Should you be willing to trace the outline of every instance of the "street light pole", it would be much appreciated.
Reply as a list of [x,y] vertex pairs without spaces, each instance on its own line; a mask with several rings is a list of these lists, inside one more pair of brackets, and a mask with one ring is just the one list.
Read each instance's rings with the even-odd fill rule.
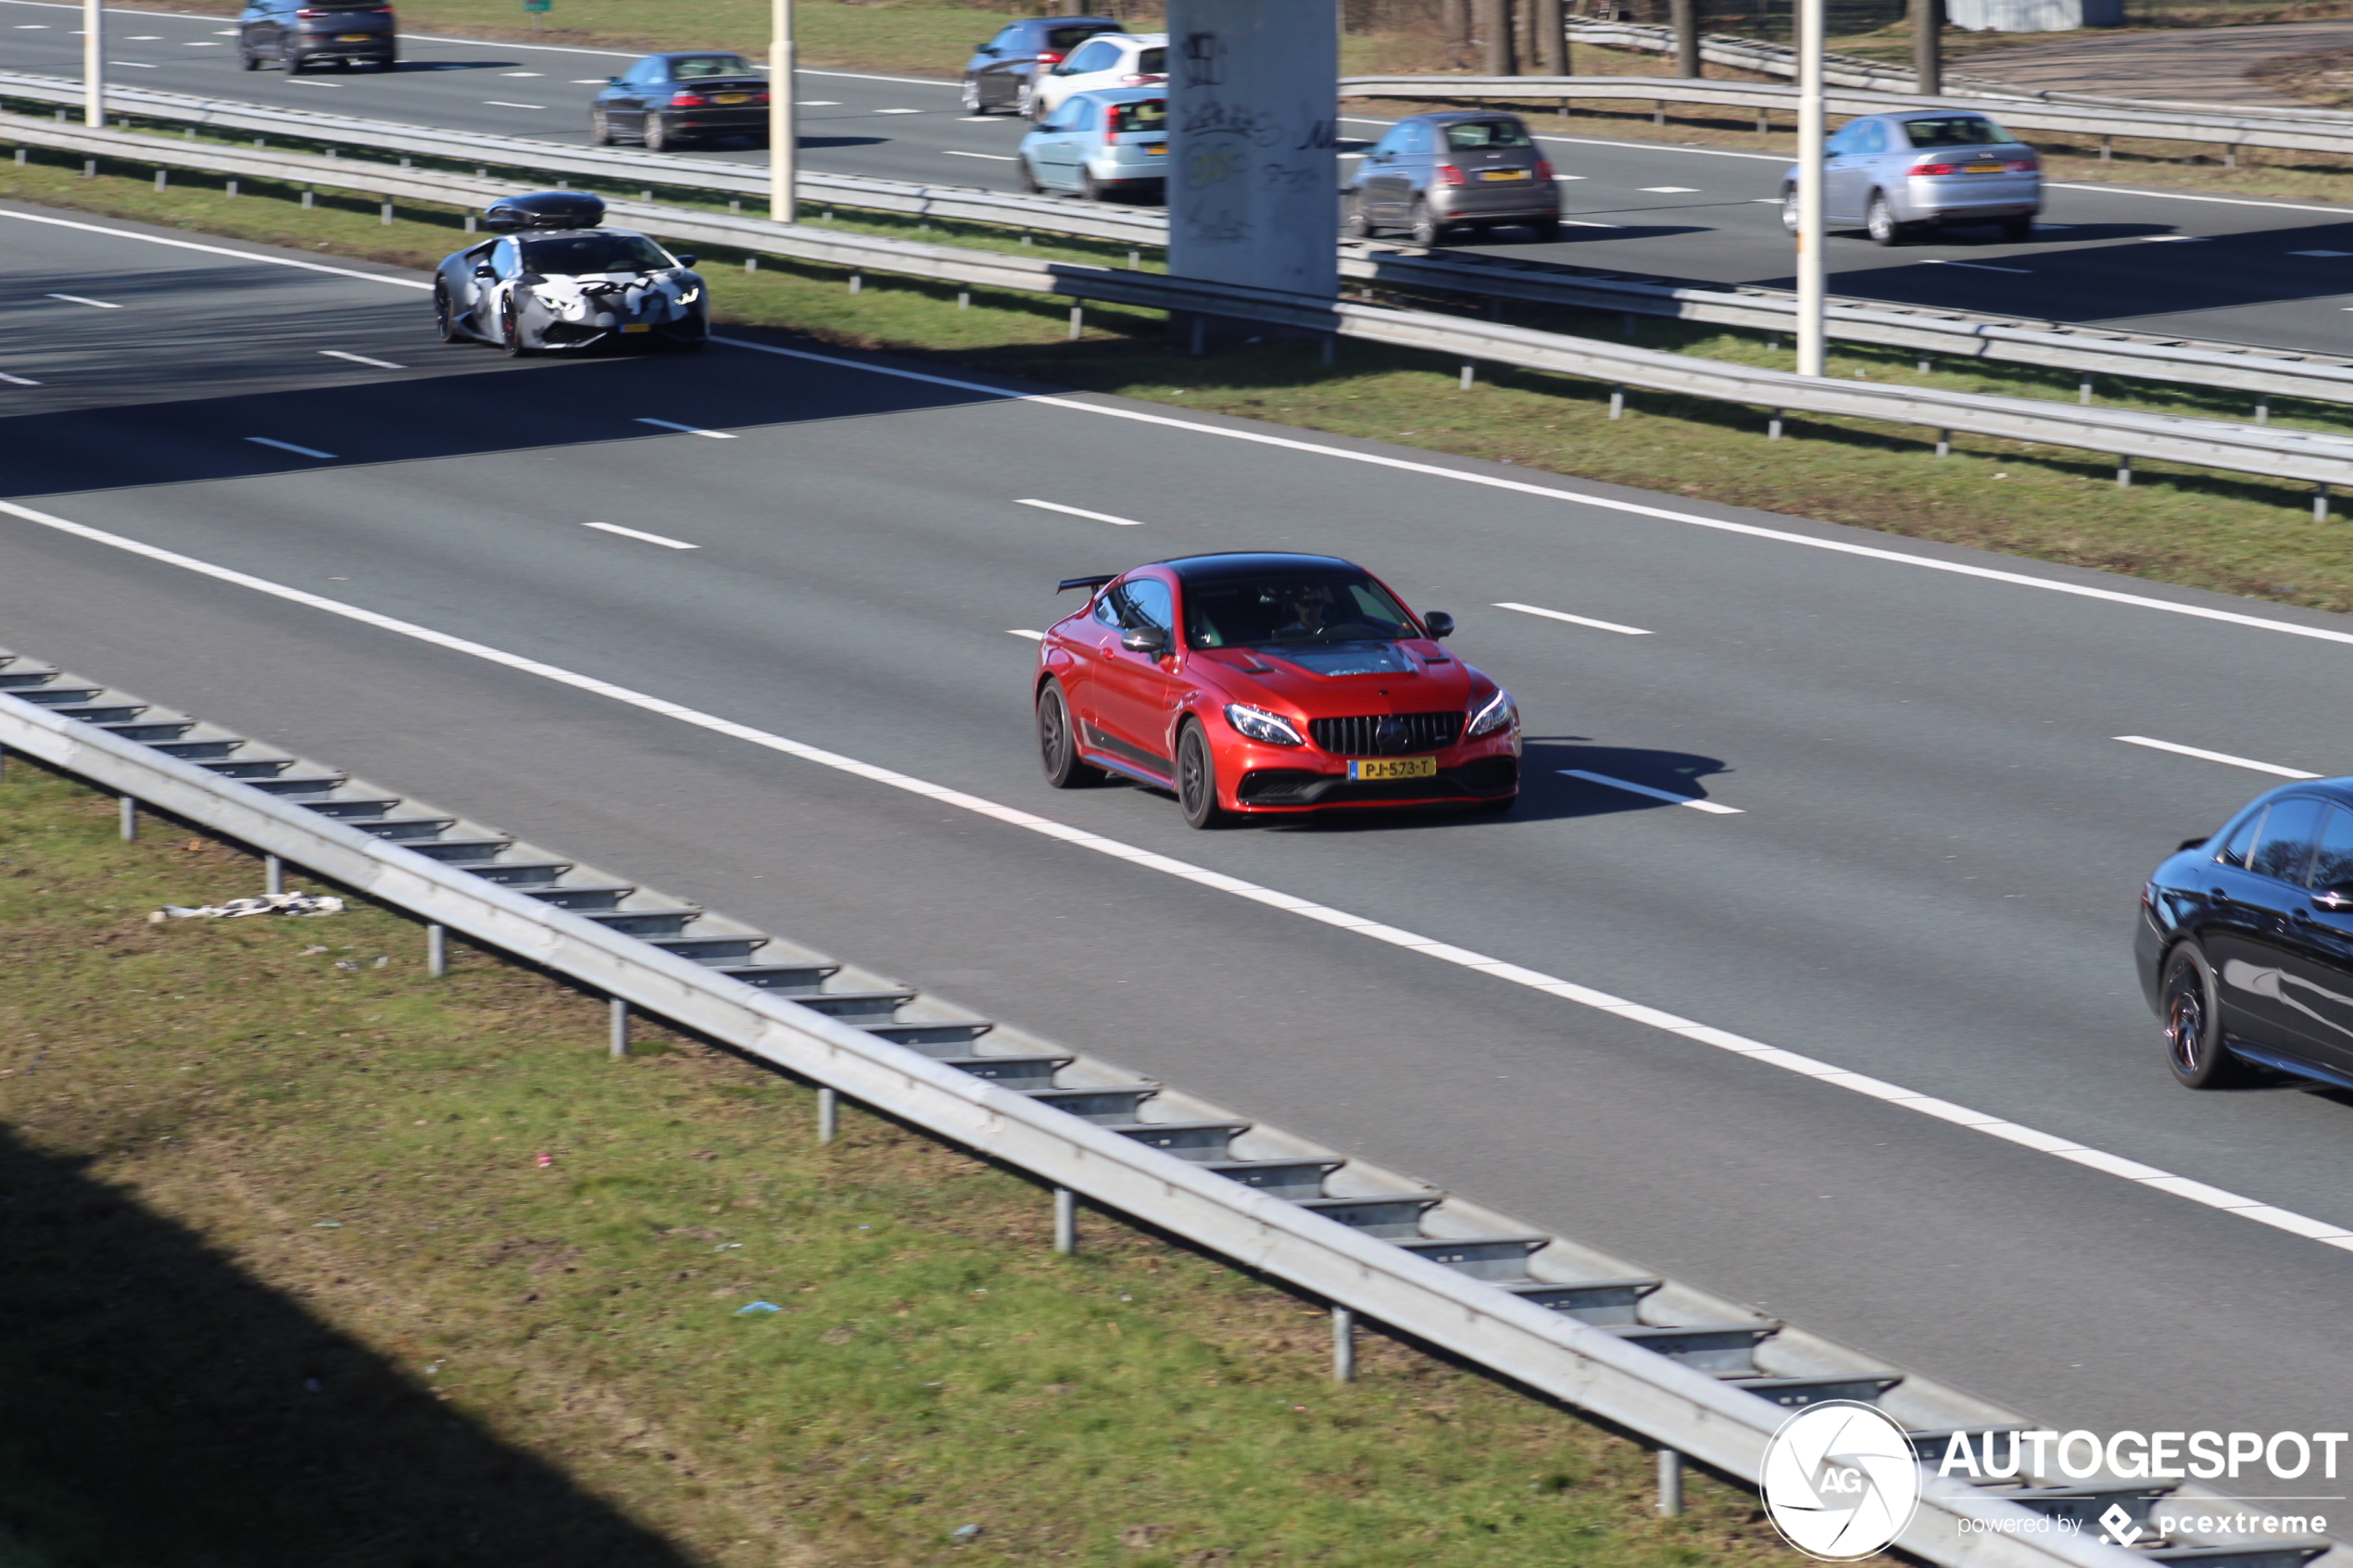
[[84,0],[84,117],[86,126],[101,129],[105,124],[105,107],[104,10],[103,0]]
[[797,166],[796,59],[792,31],[792,0],[773,0],[772,46],[770,51],[769,126],[771,214],[773,220],[788,223],[797,221],[796,177]]
[[1818,376],[1824,374],[1825,222],[1824,0],[1799,0],[1799,155],[1797,258],[1798,309],[1796,370],[1802,375]]

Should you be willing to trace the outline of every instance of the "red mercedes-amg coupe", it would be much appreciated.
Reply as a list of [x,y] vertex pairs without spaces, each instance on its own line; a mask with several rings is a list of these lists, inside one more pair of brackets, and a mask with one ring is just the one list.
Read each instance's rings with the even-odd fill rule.
[[1509,692],[1439,646],[1453,621],[1439,611],[1416,617],[1377,578],[1348,560],[1311,555],[1232,553],[1190,557],[1139,566],[1123,574],[1067,579],[1060,587],[1089,589],[1088,604],[1045,633],[1033,687],[1044,774],[1055,788],[1079,787],[1115,772],[1175,792],[1189,825],[1207,828],[1227,813],[1254,817],[1369,806],[1450,805],[1504,811],[1517,796],[1520,719]]

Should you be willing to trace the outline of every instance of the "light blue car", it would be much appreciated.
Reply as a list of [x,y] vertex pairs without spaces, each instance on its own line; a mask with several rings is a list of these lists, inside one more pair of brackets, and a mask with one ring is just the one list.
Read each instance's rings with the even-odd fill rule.
[[1165,190],[1167,156],[1165,88],[1101,89],[1073,94],[1047,114],[1019,143],[1019,172],[1028,192],[1069,191],[1094,201],[1117,191],[1156,194]]

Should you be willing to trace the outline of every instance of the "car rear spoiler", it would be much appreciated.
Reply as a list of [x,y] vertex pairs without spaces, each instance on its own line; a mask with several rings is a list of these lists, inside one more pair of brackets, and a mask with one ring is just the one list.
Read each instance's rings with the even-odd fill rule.
[[1076,577],[1063,580],[1059,583],[1056,590],[1057,594],[1076,588],[1093,589],[1114,580],[1118,573],[1110,573]]

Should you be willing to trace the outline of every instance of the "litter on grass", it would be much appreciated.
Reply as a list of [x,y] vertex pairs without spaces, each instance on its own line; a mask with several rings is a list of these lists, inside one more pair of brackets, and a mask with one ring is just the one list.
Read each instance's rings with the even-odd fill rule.
[[737,1310],[734,1315],[761,1314],[779,1312],[782,1309],[775,1304],[763,1300],[757,1300]]
[[342,912],[346,905],[339,897],[294,892],[237,898],[217,905],[195,907],[168,905],[149,915],[150,923],[163,923],[169,920],[200,918],[238,918],[271,914],[322,916]]

